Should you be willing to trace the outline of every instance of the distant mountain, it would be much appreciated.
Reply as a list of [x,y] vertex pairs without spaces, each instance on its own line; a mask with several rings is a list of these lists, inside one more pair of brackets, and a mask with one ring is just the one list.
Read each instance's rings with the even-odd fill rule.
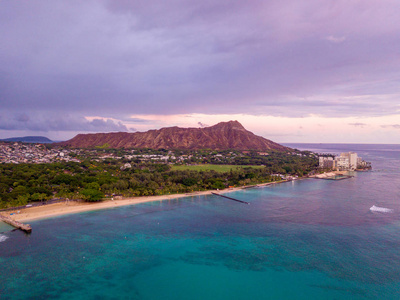
[[291,149],[281,145],[247,131],[238,121],[220,122],[213,126],[202,128],[190,128],[170,127],[157,130],[150,130],[146,132],[141,132],[129,133],[125,132],[109,133],[83,134],[79,134],[70,140],[57,144],[59,145],[80,148],[88,148],[98,146],[108,146],[112,148],[131,148],[172,149],[191,149],[236,150],[253,150],[264,151],[273,149],[282,151]]
[[26,136],[24,137],[14,137],[5,139],[1,139],[0,141],[13,142],[17,142],[34,143],[52,143],[54,142],[46,137],[40,136]]

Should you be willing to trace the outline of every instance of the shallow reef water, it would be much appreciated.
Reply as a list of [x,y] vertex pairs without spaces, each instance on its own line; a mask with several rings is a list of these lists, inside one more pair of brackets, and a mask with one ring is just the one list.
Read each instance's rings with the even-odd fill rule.
[[[366,172],[357,172],[353,178],[338,181],[307,179],[229,193],[230,197],[251,202],[247,205],[212,195],[183,198],[88,212],[31,222],[33,233],[28,235],[4,225],[0,226],[0,291],[1,299],[263,299],[400,299],[400,145],[393,145],[298,144],[289,146],[320,152],[339,153],[345,151],[354,151],[373,164],[373,170]],[[387,210],[370,210],[374,206]]]

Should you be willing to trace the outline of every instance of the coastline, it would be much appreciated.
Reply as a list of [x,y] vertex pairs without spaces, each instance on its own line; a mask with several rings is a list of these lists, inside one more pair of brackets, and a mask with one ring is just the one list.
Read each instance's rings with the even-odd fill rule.
[[222,194],[242,190],[248,188],[259,187],[288,182],[288,180],[283,180],[281,181],[271,182],[247,186],[229,188],[222,190],[212,190],[202,191],[180,194],[154,196],[150,196],[127,198],[119,200],[108,200],[93,203],[87,202],[77,203],[79,202],[66,202],[46,205],[42,206],[20,209],[20,213],[15,214],[10,217],[9,213],[15,211],[8,211],[7,214],[3,213],[0,213],[17,221],[21,222],[32,221],[65,215],[97,210],[106,209],[117,207],[137,204],[158,201],[162,201],[197,196],[210,195],[214,193]]
[[334,177],[338,175],[340,175],[344,176],[349,174],[349,171],[332,171],[328,172],[325,172],[321,174],[318,174],[310,176],[310,178],[324,179],[328,179]]

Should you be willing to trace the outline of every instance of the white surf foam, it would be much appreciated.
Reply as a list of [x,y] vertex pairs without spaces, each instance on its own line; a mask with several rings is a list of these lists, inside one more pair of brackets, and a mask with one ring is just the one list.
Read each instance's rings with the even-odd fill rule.
[[4,242],[7,238],[8,240],[8,237],[4,235],[1,235],[0,233],[0,242]]
[[394,211],[395,210],[387,208],[381,207],[380,207],[373,205],[374,206],[370,207],[370,210],[373,211],[377,212],[390,213]]

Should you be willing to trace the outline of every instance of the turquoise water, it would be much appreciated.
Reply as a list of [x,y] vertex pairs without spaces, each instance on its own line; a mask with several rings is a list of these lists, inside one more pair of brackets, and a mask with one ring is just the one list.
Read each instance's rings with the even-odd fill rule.
[[[229,193],[229,196],[252,203],[246,205],[215,196],[194,197],[122,207],[54,218],[32,222],[33,234],[27,235],[0,224],[0,299],[7,299],[400,299],[400,146],[364,145],[313,145],[315,151],[336,152],[354,150],[374,164],[373,172],[356,172],[354,178],[336,181],[310,179]],[[394,210],[387,213],[369,211],[373,205]]]

